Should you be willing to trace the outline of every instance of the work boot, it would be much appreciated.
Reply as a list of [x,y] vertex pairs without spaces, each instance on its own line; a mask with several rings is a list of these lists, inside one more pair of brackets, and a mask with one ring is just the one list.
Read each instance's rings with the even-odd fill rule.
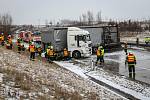
[[129,73],[129,78],[132,78],[132,73]]

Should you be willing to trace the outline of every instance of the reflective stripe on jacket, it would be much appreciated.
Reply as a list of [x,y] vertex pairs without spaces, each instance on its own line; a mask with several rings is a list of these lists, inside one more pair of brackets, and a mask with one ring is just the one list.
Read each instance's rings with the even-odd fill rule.
[[136,59],[134,55],[129,55],[131,54],[128,55],[126,60],[127,60],[129,67],[131,65],[135,65],[136,63]]
[[135,56],[133,55],[128,55],[127,60],[130,64],[131,63],[133,62],[134,64],[135,60]]

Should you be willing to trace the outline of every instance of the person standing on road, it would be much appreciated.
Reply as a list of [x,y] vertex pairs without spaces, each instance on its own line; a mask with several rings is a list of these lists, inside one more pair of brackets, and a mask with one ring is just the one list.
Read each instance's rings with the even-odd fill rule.
[[99,48],[98,46],[98,49],[96,53],[97,57],[96,66],[97,64],[100,59],[100,65],[103,64],[104,64],[104,49],[101,45]]
[[124,50],[127,56],[128,53],[127,52],[127,42],[125,42],[124,46]]
[[135,79],[135,71],[136,59],[135,55],[133,53],[129,52],[126,58],[125,65],[128,64],[129,76],[129,78],[131,78]]
[[35,58],[35,46],[33,42],[32,43],[29,47],[30,56],[30,60],[33,60],[34,62]]

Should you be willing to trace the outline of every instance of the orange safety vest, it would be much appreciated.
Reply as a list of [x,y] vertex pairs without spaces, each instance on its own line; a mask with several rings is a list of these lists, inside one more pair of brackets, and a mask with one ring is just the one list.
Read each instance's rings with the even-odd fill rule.
[[136,60],[134,55],[128,55],[127,58],[127,62],[130,63],[134,63],[135,61]]
[[97,50],[97,56],[102,56],[102,51],[101,50]]
[[64,50],[63,54],[64,52],[64,56],[68,56],[68,51],[66,50]]
[[4,36],[2,36],[4,35],[0,36],[0,41],[4,41]]
[[35,52],[35,46],[34,45],[30,45],[29,48],[30,52]]
[[54,56],[54,50],[52,49],[50,49],[48,53],[49,56]]
[[12,39],[8,39],[8,43],[11,44],[12,44]]

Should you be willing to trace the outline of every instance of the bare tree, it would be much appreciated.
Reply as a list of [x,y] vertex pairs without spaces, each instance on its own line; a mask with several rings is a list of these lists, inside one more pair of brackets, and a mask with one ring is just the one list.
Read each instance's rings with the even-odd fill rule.
[[99,11],[96,16],[98,24],[99,23],[100,24],[102,22],[101,11]]
[[89,25],[93,24],[94,19],[93,15],[94,14],[90,11],[87,12],[87,17],[88,23]]
[[87,22],[87,18],[86,14],[82,14],[82,22],[85,24]]
[[5,36],[7,36],[9,32],[10,34],[11,32],[12,18],[12,16],[7,13],[8,14],[0,14],[0,31],[4,33]]

